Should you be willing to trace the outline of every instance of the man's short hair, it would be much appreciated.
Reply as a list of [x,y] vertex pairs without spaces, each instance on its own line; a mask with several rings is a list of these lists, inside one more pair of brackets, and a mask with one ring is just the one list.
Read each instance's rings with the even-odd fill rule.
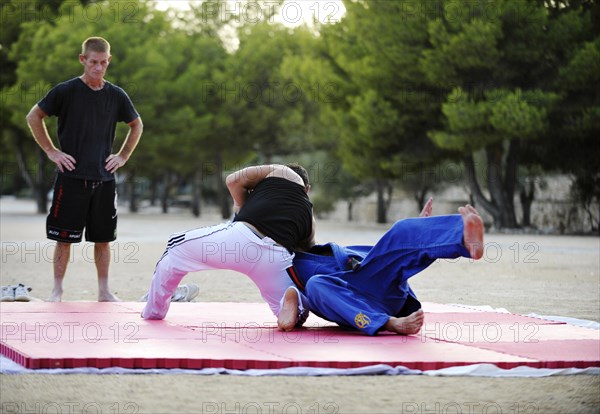
[[304,185],[307,186],[309,185],[309,178],[308,173],[306,169],[300,165],[296,163],[289,163],[285,166],[291,169],[299,175],[303,181]]
[[109,42],[105,39],[101,37],[90,37],[85,39],[82,45],[82,50],[81,55],[87,56],[88,51],[89,52],[106,53],[110,56],[110,46]]

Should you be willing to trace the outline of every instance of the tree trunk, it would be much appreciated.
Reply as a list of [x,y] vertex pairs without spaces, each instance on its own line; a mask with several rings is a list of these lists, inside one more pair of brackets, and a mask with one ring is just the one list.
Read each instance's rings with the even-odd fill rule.
[[473,155],[471,153],[465,157],[464,161],[468,184],[471,191],[472,196],[483,208],[485,210],[492,215],[494,222],[498,226],[501,220],[500,212],[496,205],[487,199],[483,193],[477,179],[475,165]]
[[17,163],[21,176],[30,188],[36,202],[37,209],[37,213],[42,214],[46,214],[48,210],[48,199],[47,194],[52,187],[52,182],[46,178],[46,168],[48,161],[47,156],[41,148],[37,147],[37,168],[34,175],[27,168],[26,156],[22,144],[27,138],[23,132],[13,128],[11,130],[14,135],[14,143]]
[[192,175],[192,203],[191,201],[192,214],[196,217],[200,217],[201,213],[201,195],[202,189],[201,185],[202,177],[202,173],[201,169],[197,169]]
[[[594,219],[592,216],[592,212],[590,208],[590,222],[592,227],[592,231],[594,231]],[[596,225],[596,231],[598,232],[598,236],[600,236],[600,217],[598,220],[598,222]],[[600,203],[598,203],[598,216],[599,218],[600,216]]]
[[150,185],[151,186],[150,191],[150,204],[153,208],[156,205],[156,201],[158,197],[158,182],[160,180],[156,177],[152,177]]
[[385,182],[383,179],[378,178],[376,181],[377,201],[377,223],[386,223],[387,221],[385,194],[386,187]]
[[414,193],[414,198],[418,205],[418,211],[421,212],[425,204],[425,201],[428,190],[429,192],[429,188],[428,186],[424,186],[424,187]]
[[522,207],[523,212],[522,225],[526,227],[531,226],[531,206],[534,199],[535,193],[535,187],[534,180],[529,180],[529,187],[523,186],[520,192],[520,199]]
[[387,192],[387,198],[385,201],[386,220],[387,222],[387,213],[390,209],[392,200],[393,192],[393,187],[390,183],[386,181],[385,183]]
[[227,189],[225,185],[224,178],[222,175],[223,167],[223,163],[221,154],[217,154],[215,157],[215,161],[217,178],[217,183],[218,197],[221,210],[221,214],[223,219],[227,219],[231,218],[232,212],[232,206],[233,202]]
[[226,189],[224,183],[221,184],[223,194],[221,198],[221,210],[222,218],[227,220],[231,218],[232,216],[232,205],[233,203],[230,197],[229,198],[229,193]]
[[15,130],[11,130],[14,134],[14,143],[18,168],[21,175],[31,190],[37,206],[37,213],[42,214],[47,213],[47,194],[43,192],[39,184],[41,182],[43,182],[43,170],[45,166],[46,160],[45,154],[41,148],[37,147],[38,163],[35,175],[28,171],[25,153],[22,146],[23,139],[22,132]]
[[131,168],[131,170],[127,176],[127,185],[129,194],[129,212],[133,213],[137,213],[139,209],[136,188],[136,177],[135,170]]
[[501,228],[506,226],[507,217],[506,212],[506,204],[505,200],[502,176],[502,148],[501,144],[494,144],[486,147],[487,165],[487,174],[486,178],[488,189],[490,193],[491,201],[496,207],[498,211],[500,220],[498,224]]
[[[487,181],[492,203],[496,208],[499,214],[498,216],[499,220],[495,224],[500,228],[513,228],[517,227],[516,218],[514,211],[514,203],[507,200],[507,181],[503,180],[502,173],[502,161],[503,151],[501,142],[486,147],[487,163]],[[514,195],[514,182],[511,182],[510,187],[513,192],[510,196]],[[514,180],[514,174],[511,179],[511,174],[504,174],[508,176],[508,180]]]
[[514,139],[509,141],[509,145],[505,168],[504,191],[508,208],[509,220],[517,227],[517,223],[514,203],[515,189],[517,182],[517,174],[520,146],[520,139]]
[[24,180],[29,187],[34,191],[34,180],[27,168],[25,156],[21,143],[18,131],[11,131],[15,134],[14,139],[15,152],[18,168],[21,175]]
[[171,173],[170,172],[166,172],[163,177],[163,191],[161,197],[161,201],[162,213],[167,215],[168,211],[168,204],[170,196],[170,193],[172,185]]
[[347,221],[351,222],[352,220],[353,222],[353,200],[348,200],[347,213]]

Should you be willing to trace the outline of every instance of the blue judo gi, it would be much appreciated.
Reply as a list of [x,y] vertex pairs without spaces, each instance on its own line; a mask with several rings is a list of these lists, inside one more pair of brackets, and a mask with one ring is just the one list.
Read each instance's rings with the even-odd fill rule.
[[410,218],[396,222],[382,237],[375,246],[340,246],[334,243],[314,246],[309,252],[297,252],[294,259],[295,281],[298,288],[306,294],[310,310],[322,317],[343,326],[353,327],[370,335],[376,334],[387,322],[390,316],[406,316],[420,308],[420,304],[408,283],[408,279],[425,269],[438,258],[471,257],[463,242],[463,220],[461,215],[448,215],[423,218]]

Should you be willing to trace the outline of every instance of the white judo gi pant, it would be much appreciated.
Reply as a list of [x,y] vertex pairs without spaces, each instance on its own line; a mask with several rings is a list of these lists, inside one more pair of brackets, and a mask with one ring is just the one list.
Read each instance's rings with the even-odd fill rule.
[[167,314],[170,304],[170,298],[185,275],[190,272],[218,269],[234,270],[249,276],[259,289],[261,295],[276,316],[280,313],[285,291],[294,285],[286,271],[292,264],[294,254],[268,237],[261,238],[242,222],[228,222],[217,225],[174,234],[170,238],[165,252],[157,263],[149,292],[147,304],[142,312],[142,317],[146,319],[163,319]]

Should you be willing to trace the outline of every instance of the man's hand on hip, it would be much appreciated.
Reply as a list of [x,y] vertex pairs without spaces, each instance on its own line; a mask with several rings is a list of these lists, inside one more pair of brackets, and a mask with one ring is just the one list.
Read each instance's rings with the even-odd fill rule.
[[75,168],[76,161],[74,157],[61,151],[57,149],[54,149],[47,152],[47,155],[50,160],[56,164],[60,172],[64,172],[65,169],[72,172]]
[[127,161],[123,156],[116,154],[111,154],[106,160],[106,164],[105,169],[111,173],[115,172],[127,162]]

